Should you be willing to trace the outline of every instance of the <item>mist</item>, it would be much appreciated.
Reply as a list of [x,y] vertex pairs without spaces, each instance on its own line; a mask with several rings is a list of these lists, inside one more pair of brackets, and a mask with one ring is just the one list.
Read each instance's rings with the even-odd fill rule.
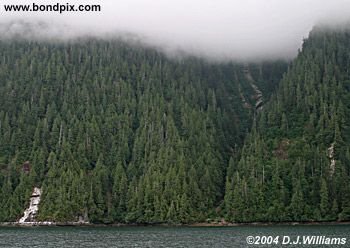
[[[25,32],[23,25],[16,24],[16,19],[26,23],[40,23],[35,33],[29,31],[28,35],[54,39],[70,39],[81,36],[90,35],[101,37],[107,37],[124,34],[137,37],[145,44],[158,47],[169,54],[175,54],[180,51],[189,54],[219,60],[244,60],[289,59],[295,57],[302,43],[314,25],[321,23],[336,25],[346,21],[350,13],[350,0],[215,0],[97,0],[64,0],[50,1],[36,0],[35,4],[53,4],[57,2],[65,5],[68,1],[72,4],[101,4],[101,12],[66,12],[61,14],[53,12],[48,13],[38,12],[5,12],[1,8],[0,23],[12,22],[11,26],[0,28],[1,36]],[[25,0],[4,0],[0,4],[32,4]]]

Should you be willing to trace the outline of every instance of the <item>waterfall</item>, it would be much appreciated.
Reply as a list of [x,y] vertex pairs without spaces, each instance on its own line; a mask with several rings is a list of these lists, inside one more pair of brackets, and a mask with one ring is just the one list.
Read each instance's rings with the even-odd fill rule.
[[41,189],[36,187],[35,187],[31,196],[30,201],[29,207],[24,211],[24,213],[23,217],[17,222],[21,224],[31,222],[35,222],[35,219],[39,208],[39,204],[41,199]]

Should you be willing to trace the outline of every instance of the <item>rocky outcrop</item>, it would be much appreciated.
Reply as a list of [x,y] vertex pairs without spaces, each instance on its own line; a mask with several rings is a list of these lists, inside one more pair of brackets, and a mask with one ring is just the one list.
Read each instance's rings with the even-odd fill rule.
[[18,222],[19,224],[23,224],[35,222],[36,221],[36,217],[39,209],[39,205],[41,198],[41,193],[42,193],[40,188],[35,187],[31,196],[30,201],[29,207],[24,211],[24,215],[23,216]]

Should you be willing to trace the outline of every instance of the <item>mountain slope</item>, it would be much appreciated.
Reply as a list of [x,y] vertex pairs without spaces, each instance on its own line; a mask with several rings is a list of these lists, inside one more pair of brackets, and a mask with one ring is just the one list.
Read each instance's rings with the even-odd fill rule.
[[[254,105],[253,90],[245,78],[242,64],[228,63],[211,63],[197,58],[169,59],[156,50],[126,43],[119,40],[102,40],[89,38],[67,42],[56,42],[25,40],[8,40],[0,42],[0,137],[0,221],[14,221],[19,219],[27,205],[33,186],[42,188],[42,197],[39,209],[39,220],[65,221],[83,218],[92,222],[186,222],[201,221],[219,214],[214,210],[223,201],[226,170],[229,156],[233,153],[237,155],[252,121],[254,109],[246,108],[238,95],[243,93],[249,103]],[[281,76],[286,62],[267,63],[278,68],[278,73],[272,76],[265,72],[263,64],[257,76],[260,81]]]
[[225,201],[226,216],[228,220],[240,222],[261,221],[299,221],[322,220],[350,220],[350,189],[349,185],[350,165],[350,130],[349,126],[350,114],[350,31],[345,29],[317,27],[311,33],[309,38],[304,42],[302,50],[292,64],[282,80],[276,93],[258,116],[250,133],[245,142],[240,159],[231,159],[227,175]]

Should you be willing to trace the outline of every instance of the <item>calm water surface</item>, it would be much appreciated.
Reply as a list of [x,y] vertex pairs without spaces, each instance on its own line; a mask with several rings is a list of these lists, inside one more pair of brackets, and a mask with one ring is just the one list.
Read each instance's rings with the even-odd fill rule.
[[[87,248],[112,247],[150,247],[154,248],[167,247],[221,248],[230,247],[338,247],[350,247],[350,225],[330,226],[295,226],[241,227],[96,227],[23,227],[0,227],[0,247],[14,247],[18,248],[31,247],[42,248],[81,247]],[[306,235],[319,235],[328,237],[347,238],[347,244],[338,246],[332,245],[300,245],[296,246],[292,245],[281,245],[282,236],[290,236],[292,242],[298,236],[304,236]],[[246,240],[247,236],[260,236],[258,235],[272,236],[274,237],[279,236],[279,244],[269,245],[247,245]]]

